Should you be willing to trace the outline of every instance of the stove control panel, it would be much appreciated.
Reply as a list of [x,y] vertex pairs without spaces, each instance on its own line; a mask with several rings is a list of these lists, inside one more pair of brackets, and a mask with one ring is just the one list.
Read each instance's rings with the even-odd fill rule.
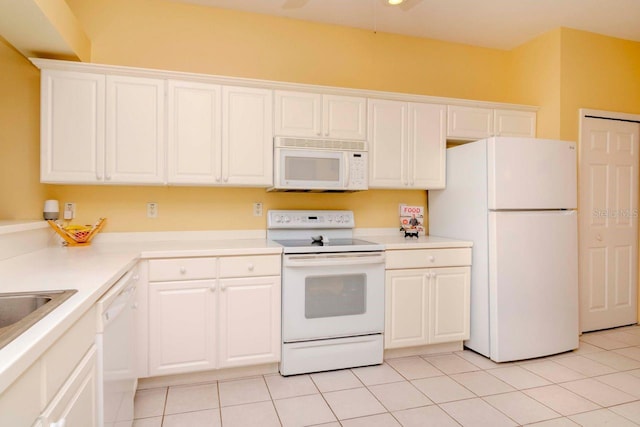
[[321,210],[316,211],[290,210],[270,210],[268,213],[268,221],[267,228],[271,229],[282,228],[296,228],[300,229],[325,228],[354,228],[355,224],[353,211]]

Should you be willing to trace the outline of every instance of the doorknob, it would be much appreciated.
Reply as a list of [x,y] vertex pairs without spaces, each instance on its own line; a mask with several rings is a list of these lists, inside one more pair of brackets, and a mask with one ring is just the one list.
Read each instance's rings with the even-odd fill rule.
[[598,233],[596,236],[596,240],[601,241],[603,240],[602,236]]

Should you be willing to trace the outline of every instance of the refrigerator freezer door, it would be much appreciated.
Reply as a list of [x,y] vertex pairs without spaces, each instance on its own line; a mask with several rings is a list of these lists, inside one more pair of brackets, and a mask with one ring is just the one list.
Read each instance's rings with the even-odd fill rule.
[[527,138],[494,137],[488,140],[487,154],[488,168],[488,209],[493,210],[518,209],[522,210],[543,209],[575,209],[577,204],[576,146],[573,142]]
[[573,211],[523,211],[519,212],[489,212],[489,267],[490,335],[491,359],[500,362],[533,358],[568,351],[578,347],[578,320],[577,213]]

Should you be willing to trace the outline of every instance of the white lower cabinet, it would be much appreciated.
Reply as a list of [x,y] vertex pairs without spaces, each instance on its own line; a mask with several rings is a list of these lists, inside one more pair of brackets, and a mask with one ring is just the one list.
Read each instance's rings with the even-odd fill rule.
[[149,375],[153,376],[276,362],[280,361],[280,255],[258,255],[254,256],[187,258],[149,260],[148,310],[149,314]]
[[224,279],[220,280],[219,343],[219,368],[274,362],[280,360],[280,276],[237,279]]
[[97,376],[96,349],[94,344],[89,351],[68,379],[60,391],[42,414],[40,421],[43,426],[57,427],[74,426],[93,427],[98,426],[97,415],[97,406],[98,402],[97,393],[98,387]]
[[204,281],[166,282],[152,284],[149,288],[149,369],[152,376],[211,369],[215,368],[215,340],[214,319],[216,315],[216,281]]
[[56,426],[72,426],[93,427],[98,426],[98,392],[100,385],[98,381],[96,348],[95,344],[96,328],[96,311],[92,307],[73,325],[37,360],[15,381],[0,396],[0,426],[22,427],[33,426],[51,427]]
[[[470,301],[470,271],[471,249],[457,249],[387,251],[387,259],[385,307],[385,349],[408,347],[449,342],[461,341],[469,337]],[[451,267],[441,266],[447,264]]]

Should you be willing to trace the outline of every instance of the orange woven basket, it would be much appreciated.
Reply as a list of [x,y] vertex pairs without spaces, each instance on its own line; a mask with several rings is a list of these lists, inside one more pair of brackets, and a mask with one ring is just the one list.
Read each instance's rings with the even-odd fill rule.
[[63,245],[74,246],[85,246],[89,245],[91,240],[102,228],[107,218],[100,218],[92,228],[87,230],[65,230],[62,226],[51,220],[46,221],[63,240]]

